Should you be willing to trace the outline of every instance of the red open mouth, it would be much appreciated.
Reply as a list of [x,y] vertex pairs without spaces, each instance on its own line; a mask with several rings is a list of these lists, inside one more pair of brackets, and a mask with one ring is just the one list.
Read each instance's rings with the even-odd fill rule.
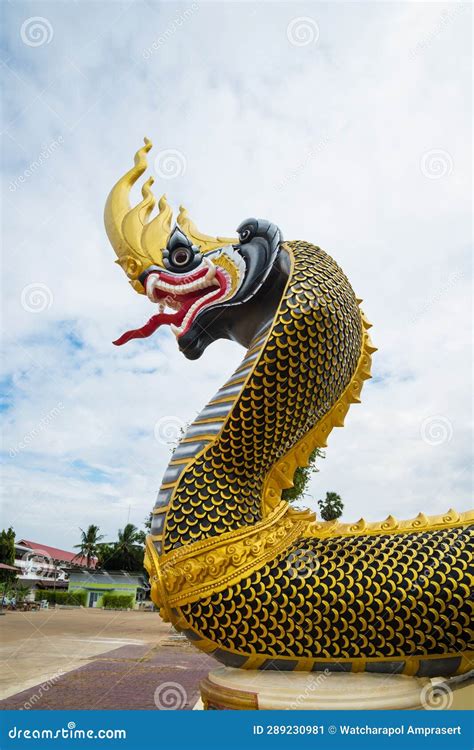
[[[178,276],[162,272],[150,273],[145,282],[145,286],[148,296],[160,305],[161,309],[159,314],[152,316],[145,325],[140,328],[128,331],[112,343],[118,346],[122,345],[133,339],[150,337],[161,325],[170,325],[177,338],[185,334],[190,328],[197,316],[202,310],[225,296],[230,286],[230,280],[227,273],[218,268],[209,261],[204,267],[200,266],[194,273]],[[175,312],[165,312],[165,306],[172,308]]]

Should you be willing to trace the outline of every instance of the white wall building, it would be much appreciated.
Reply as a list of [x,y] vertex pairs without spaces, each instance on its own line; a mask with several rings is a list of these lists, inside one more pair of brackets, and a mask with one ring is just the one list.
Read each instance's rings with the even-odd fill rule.
[[69,577],[67,569],[72,567],[79,569],[86,567],[86,559],[76,553],[63,550],[29,540],[21,539],[15,543],[15,565],[19,570],[18,581],[31,588],[31,599],[36,589],[60,589],[67,590]]

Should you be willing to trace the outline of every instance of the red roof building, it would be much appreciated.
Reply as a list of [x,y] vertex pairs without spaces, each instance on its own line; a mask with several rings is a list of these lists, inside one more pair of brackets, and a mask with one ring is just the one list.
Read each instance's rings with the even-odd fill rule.
[[67,551],[57,548],[31,541],[31,540],[22,539],[17,542],[17,544],[28,548],[33,552],[58,562],[64,562],[69,564],[92,568],[96,566],[97,560],[96,558],[92,558],[88,567],[86,557],[76,553]]

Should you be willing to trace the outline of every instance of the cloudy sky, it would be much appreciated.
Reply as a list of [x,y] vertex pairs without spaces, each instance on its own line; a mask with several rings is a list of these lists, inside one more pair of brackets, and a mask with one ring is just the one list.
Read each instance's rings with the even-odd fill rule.
[[379,350],[374,360],[374,377],[364,388],[362,405],[352,407],[344,429],[335,431],[306,501],[312,506],[330,489],[342,494],[345,519],[403,517],[469,507],[470,485],[470,145],[470,6],[450,3],[241,3],[122,1],[16,2],[2,3],[7,22],[1,58],[5,85],[3,137],[3,313],[4,351],[2,414],[5,421],[2,524],[13,524],[18,536],[70,549],[78,540],[78,528],[96,522],[110,540],[128,519],[140,526],[153,504],[177,429],[192,419],[240,361],[244,351],[230,342],[215,343],[197,363],[183,359],[169,330],[117,350],[110,341],[149,318],[151,304],[129,287],[104,234],[101,212],[110,186],[128,167],[145,134],[155,142],[151,163],[157,193],[165,190],[172,204],[184,203],[201,230],[230,236],[242,219],[254,214],[278,223],[287,239],[307,239],[327,249],[345,270],[373,325],[372,337]]

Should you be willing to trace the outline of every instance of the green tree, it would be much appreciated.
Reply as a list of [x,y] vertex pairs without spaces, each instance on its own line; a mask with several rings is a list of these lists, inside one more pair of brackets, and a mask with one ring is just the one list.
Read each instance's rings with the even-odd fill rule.
[[153,515],[151,511],[150,512],[144,522],[144,525],[148,533],[151,531],[152,519],[152,517]]
[[[4,529],[0,532],[0,562],[7,565],[14,566],[15,562],[15,533],[12,527]],[[14,571],[0,570],[0,582],[3,584],[2,589],[8,588],[13,582],[17,575]]]
[[99,533],[100,529],[97,525],[92,524],[88,526],[87,531],[80,529],[82,538],[80,544],[74,546],[81,551],[75,556],[76,558],[85,557],[86,559],[87,566],[90,567],[91,561],[98,556],[101,541],[104,537]]
[[323,520],[328,521],[334,520],[340,517],[342,514],[344,506],[341,498],[336,492],[327,492],[324,500],[318,500],[318,504]]
[[127,523],[123,530],[118,530],[118,546],[124,554],[128,554],[132,552],[135,547],[139,544],[139,529],[131,523]]
[[146,536],[151,533],[152,516],[154,515],[150,512],[145,520],[144,520],[143,524],[145,528],[145,531],[138,531],[138,537],[140,544],[145,545],[146,540]]
[[128,523],[123,530],[119,530],[117,542],[107,545],[102,545],[103,549],[101,551],[99,560],[102,568],[106,570],[122,570],[130,572],[134,572],[142,570],[143,566],[143,548],[141,540],[143,532],[140,532],[133,524]]
[[25,600],[30,593],[31,589],[29,586],[22,583],[17,583],[15,587],[15,594],[18,601],[21,602],[25,601]]
[[304,496],[312,473],[318,470],[316,466],[316,462],[318,458],[325,458],[325,453],[318,448],[316,448],[310,455],[307,467],[299,467],[297,468],[293,477],[293,487],[284,489],[282,493],[282,499],[288,502],[295,502]]
[[100,569],[112,569],[107,567],[107,563],[114,553],[115,547],[115,543],[106,543],[102,542],[99,546],[97,556],[97,568]]

